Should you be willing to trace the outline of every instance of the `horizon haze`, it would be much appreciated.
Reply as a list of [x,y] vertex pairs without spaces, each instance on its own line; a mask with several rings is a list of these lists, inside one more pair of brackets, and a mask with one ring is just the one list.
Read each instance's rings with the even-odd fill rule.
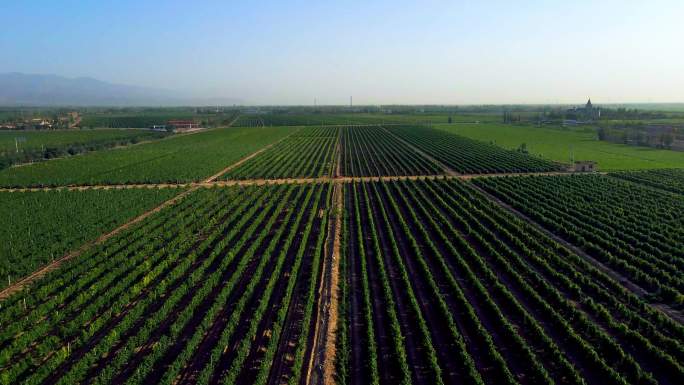
[[172,90],[177,99],[210,100],[239,100],[249,105],[313,105],[345,105],[353,95],[354,104],[573,104],[591,97],[604,103],[674,103],[684,101],[684,53],[676,47],[684,29],[677,16],[684,13],[684,4],[676,1],[629,2],[615,1],[591,2],[525,1],[514,4],[497,0],[483,4],[467,1],[387,2],[389,1],[328,3],[258,1],[247,4],[228,4],[216,1],[183,2],[175,1],[152,1],[141,3],[126,0],[113,3],[26,1],[0,5],[5,22],[0,48],[6,55],[0,66],[0,73],[52,74],[70,78],[92,78],[109,83],[154,89]]

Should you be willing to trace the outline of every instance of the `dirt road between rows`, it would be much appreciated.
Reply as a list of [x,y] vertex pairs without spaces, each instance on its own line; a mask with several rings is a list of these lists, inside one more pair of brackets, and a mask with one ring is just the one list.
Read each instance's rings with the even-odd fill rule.
[[253,179],[241,179],[215,180],[220,176],[255,156],[252,154],[240,160],[236,164],[225,169],[201,182],[173,183],[114,184],[110,184],[44,187],[34,187],[0,188],[0,192],[29,192],[59,190],[80,191],[92,189],[117,189],[156,188],[203,187],[248,186],[252,185],[287,184],[336,183],[344,183],[374,181],[411,180],[428,179],[456,179],[467,180],[475,178],[484,178],[518,176],[557,176],[580,175],[606,175],[604,172],[583,173],[563,172],[498,173],[494,174],[467,174],[447,175],[443,174],[433,175],[368,176],[359,177],[351,176],[338,176],[332,177],[328,176],[308,178]]
[[343,184],[337,182],[334,186],[332,197],[333,204],[332,209],[332,219],[329,223],[327,234],[325,256],[323,264],[321,283],[319,289],[319,297],[316,314],[316,324],[305,384],[336,384],[334,379],[339,301],[339,266],[341,254],[341,245],[343,210]]

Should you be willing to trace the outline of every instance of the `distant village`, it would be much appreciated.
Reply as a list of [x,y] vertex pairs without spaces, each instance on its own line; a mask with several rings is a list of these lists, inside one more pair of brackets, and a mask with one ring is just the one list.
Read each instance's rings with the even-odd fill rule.
[[65,114],[61,114],[51,117],[43,116],[45,117],[17,118],[4,122],[0,122],[0,130],[40,130],[63,129],[68,129],[77,127],[80,123],[81,119],[80,113],[76,111],[72,111]]
[[569,128],[576,127],[596,130],[598,140],[629,145],[659,148],[680,151],[684,151],[684,124],[680,121],[662,123],[664,117],[661,112],[639,111],[635,109],[617,108],[602,108],[592,103],[590,98],[586,104],[563,109],[553,109],[524,117],[519,114],[506,111],[503,114],[503,123],[524,123]]

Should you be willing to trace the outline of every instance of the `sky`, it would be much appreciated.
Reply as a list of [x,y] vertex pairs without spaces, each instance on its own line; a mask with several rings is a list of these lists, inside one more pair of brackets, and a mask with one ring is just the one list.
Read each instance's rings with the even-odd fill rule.
[[176,90],[200,97],[235,97],[251,104],[321,104],[347,104],[351,95],[355,104],[472,104],[579,103],[590,97],[598,103],[650,102],[684,102],[684,22],[684,0],[466,1],[372,1],[184,1],[130,0],[108,1],[0,0],[0,72],[18,72],[94,78],[110,82]]

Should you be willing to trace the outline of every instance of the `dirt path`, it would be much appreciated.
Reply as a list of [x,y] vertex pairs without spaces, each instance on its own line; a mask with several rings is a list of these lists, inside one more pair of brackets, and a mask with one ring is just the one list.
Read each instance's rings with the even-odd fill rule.
[[[625,276],[615,271],[586,253],[583,250],[543,227],[531,218],[482,188],[474,184],[469,184],[475,189],[491,201],[503,208],[571,251],[584,259],[616,281],[633,293],[643,299],[647,296],[648,292]],[[684,314],[666,304],[655,303],[649,303],[652,307],[656,308],[673,319],[684,324]]]
[[375,176],[356,177],[352,176],[337,176],[333,177],[327,176],[308,178],[253,179],[216,180],[221,175],[255,156],[255,154],[251,154],[225,169],[201,182],[175,183],[153,183],[131,184],[91,185],[64,186],[52,187],[1,188],[0,192],[29,192],[59,190],[80,191],[92,189],[108,189],[163,188],[192,187],[234,186],[266,185],[271,184],[303,184],[335,182],[340,183],[347,183],[365,181],[387,181],[433,179],[454,179],[469,180],[475,178],[488,178],[514,176],[564,176],[576,174],[589,175],[606,175],[602,172],[588,173],[556,172],[505,173],[494,174],[422,175]]
[[329,223],[323,273],[323,277],[319,291],[319,300],[317,305],[316,328],[314,332],[314,345],[311,350],[312,354],[308,366],[306,384],[320,384],[331,385],[335,384],[335,366],[337,331],[339,299],[339,263],[341,252],[341,240],[343,209],[343,192],[341,183],[334,184],[332,214],[334,219]]
[[436,164],[444,170],[447,175],[452,176],[456,176],[460,174],[449,167],[445,164],[425,152],[392,132],[383,126],[382,129],[387,133],[406,145],[416,152],[420,155]]

